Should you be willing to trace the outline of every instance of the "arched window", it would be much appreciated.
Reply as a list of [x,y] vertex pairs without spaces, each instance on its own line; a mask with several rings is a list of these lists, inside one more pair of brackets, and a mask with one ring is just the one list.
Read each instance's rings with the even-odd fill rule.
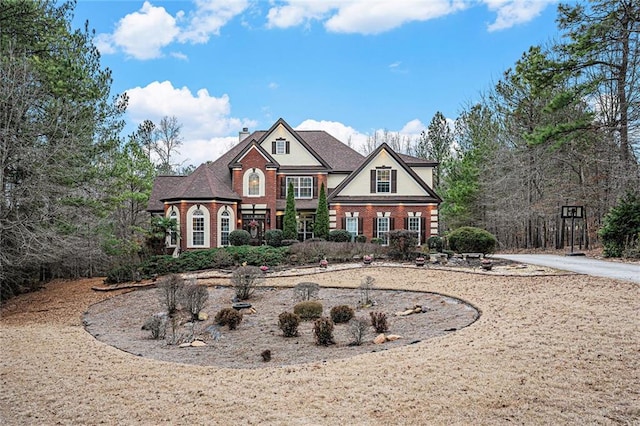
[[171,247],[175,247],[178,243],[179,216],[175,210],[174,211],[173,209],[169,215],[169,219],[170,219],[176,223],[176,225],[175,230],[171,230],[168,232],[167,241],[167,246]]
[[209,217],[209,212],[203,205],[192,206],[188,211],[187,216],[187,248],[208,248],[210,245],[210,235],[209,228],[210,224]]
[[229,238],[229,233],[235,229],[234,213],[233,210],[228,207],[230,206],[224,206],[219,209],[218,214],[218,236],[217,243],[218,247],[228,246],[230,245]]
[[249,174],[248,183],[248,195],[253,196],[259,196],[260,194],[260,177],[258,173],[253,172]]

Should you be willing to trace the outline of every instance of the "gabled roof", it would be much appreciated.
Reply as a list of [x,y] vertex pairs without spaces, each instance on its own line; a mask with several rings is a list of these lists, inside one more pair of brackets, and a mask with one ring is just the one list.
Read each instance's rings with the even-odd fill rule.
[[436,161],[426,159],[412,156],[405,154],[397,153],[403,160],[406,164],[412,167],[434,167],[440,164]]
[[193,172],[182,180],[170,193],[165,193],[165,197],[161,200],[177,200],[200,199],[218,199],[239,200],[242,198],[231,189],[231,185],[224,182],[216,175],[215,171],[210,164],[206,163],[200,166]]
[[279,163],[253,138],[250,143],[244,146],[244,148],[230,161],[229,166],[231,168],[241,166],[240,161],[249,150],[253,148],[257,149],[258,151],[268,162],[266,165],[268,167],[279,167]]
[[[422,179],[415,171],[408,166],[401,156],[389,147],[386,143],[383,143],[370,153],[357,169],[353,172],[336,187],[328,197],[328,201],[360,201],[371,198],[379,199],[376,193],[371,196],[353,197],[340,197],[340,192],[363,171],[380,152],[384,150],[390,154],[391,156],[414,180],[419,185],[428,193],[431,198],[430,202],[441,202],[442,200]],[[403,197],[397,197],[398,199]]]

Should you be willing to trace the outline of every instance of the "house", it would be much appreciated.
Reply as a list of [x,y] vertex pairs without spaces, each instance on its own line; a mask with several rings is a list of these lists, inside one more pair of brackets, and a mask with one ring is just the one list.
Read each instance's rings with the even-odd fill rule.
[[229,244],[229,233],[236,229],[246,229],[256,241],[261,242],[266,229],[282,229],[288,184],[293,184],[298,222],[298,238],[302,241],[313,237],[313,224],[321,184],[327,188],[331,229],[347,229],[353,236],[364,235],[369,240],[379,238],[386,244],[388,230],[407,229],[417,231],[421,243],[438,232],[438,207],[441,200],[431,187],[433,169],[438,163],[396,153],[385,143],[365,157],[324,131],[293,130],[283,119],[278,119],[269,130],[249,133],[246,128],[239,134],[239,143],[215,161],[202,164],[188,176],[158,176],[155,180],[147,210],[153,214],[175,219],[180,233],[168,236],[167,246],[184,250],[225,246]]

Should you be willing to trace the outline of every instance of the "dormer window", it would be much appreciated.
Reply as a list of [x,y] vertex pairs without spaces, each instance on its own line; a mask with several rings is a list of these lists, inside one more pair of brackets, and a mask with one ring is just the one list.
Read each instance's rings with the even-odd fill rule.
[[397,193],[397,170],[382,166],[375,169],[371,170],[371,181],[370,192],[373,193],[384,194]]
[[376,192],[381,193],[390,193],[391,189],[391,169],[377,169],[376,172]]
[[290,142],[283,138],[279,138],[272,142],[272,154],[281,155],[290,153]]

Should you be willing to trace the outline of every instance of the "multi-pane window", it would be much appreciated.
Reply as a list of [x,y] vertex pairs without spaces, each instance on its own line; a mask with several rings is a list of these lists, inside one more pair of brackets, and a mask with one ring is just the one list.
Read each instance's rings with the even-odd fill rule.
[[223,246],[229,246],[230,220],[230,216],[228,210],[221,213],[220,227],[221,235],[221,239],[220,244]]
[[205,222],[204,213],[200,209],[193,211],[192,218],[192,246],[204,246],[204,238]]
[[249,175],[248,182],[248,195],[251,196],[259,196],[260,194],[260,176],[258,173],[254,172]]
[[419,217],[409,217],[408,220],[408,230],[413,231],[417,233],[417,244],[421,246],[421,218]]
[[277,139],[276,142],[276,149],[275,154],[285,154],[286,152],[286,140],[284,139]]
[[390,217],[376,217],[377,223],[377,233],[376,237],[382,240],[382,245],[388,245],[388,234],[390,226]]
[[286,184],[288,189],[291,182],[293,184],[294,198],[299,199],[311,199],[313,196],[313,177],[287,177]]
[[391,193],[391,169],[376,169],[376,191],[379,193]]
[[358,217],[348,217],[347,216],[345,226],[346,224],[346,229],[351,235],[351,239],[353,242],[355,238],[358,234]]
[[[176,246],[178,241],[178,234],[177,229],[171,229],[169,232],[169,245],[172,246]],[[178,218],[177,213],[173,210],[170,215],[170,219],[176,223],[177,226]]]

